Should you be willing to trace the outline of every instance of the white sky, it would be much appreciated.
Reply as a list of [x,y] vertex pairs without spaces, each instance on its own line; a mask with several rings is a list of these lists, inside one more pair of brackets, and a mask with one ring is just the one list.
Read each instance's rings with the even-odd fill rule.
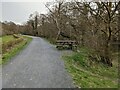
[[[29,17],[29,15],[35,12],[36,11],[43,14],[46,13],[47,13],[47,9],[44,4],[49,1],[49,2],[54,0],[2,0],[2,2],[0,2],[0,11],[2,14],[1,13],[2,17],[2,19],[0,15],[0,21],[12,21],[16,23],[21,24],[27,21]],[[1,8],[1,6],[2,7],[2,11]],[[1,5],[2,3],[2,6]]]
[[[29,17],[29,15],[35,12],[36,11],[40,13],[44,13],[43,14],[47,12],[47,8],[43,5],[47,2],[52,2],[56,0],[1,0],[0,3],[0,14],[1,12],[0,17],[0,21],[12,21],[16,23],[21,24],[27,21]],[[67,0],[65,1],[69,1],[71,0]],[[81,0],[79,1],[83,1],[85,0]],[[120,0],[116,0],[114,1],[118,1]]]

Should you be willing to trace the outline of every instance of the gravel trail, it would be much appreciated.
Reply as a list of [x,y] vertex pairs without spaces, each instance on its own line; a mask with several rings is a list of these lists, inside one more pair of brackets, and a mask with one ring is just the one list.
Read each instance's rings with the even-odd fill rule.
[[29,45],[22,51],[5,65],[2,68],[2,87],[5,88],[73,88],[74,86],[71,78],[65,69],[64,63],[62,59],[61,58],[61,51],[59,51],[54,47],[56,46],[52,45],[43,39],[38,37],[32,37],[33,39]]

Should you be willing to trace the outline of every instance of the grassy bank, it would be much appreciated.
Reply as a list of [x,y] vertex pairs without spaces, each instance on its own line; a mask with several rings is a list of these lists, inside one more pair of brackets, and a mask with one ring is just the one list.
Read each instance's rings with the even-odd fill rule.
[[56,44],[56,40],[52,38],[42,38],[45,40],[54,45]]
[[86,48],[81,48],[80,51],[81,52],[73,53],[73,55],[69,56],[63,56],[65,63],[66,68],[68,72],[69,72],[73,79],[74,83],[77,86],[75,87],[88,88],[117,88],[118,86],[118,67],[116,62],[118,61],[116,60],[114,60],[113,65],[113,67],[109,67],[104,65],[105,64],[94,62],[92,63],[88,60],[87,56],[89,52],[90,51]]
[[8,46],[3,48],[6,48],[6,51],[5,49],[3,54],[2,52],[2,60],[0,60],[0,64],[4,64],[8,62],[11,58],[17,54],[24,48],[29,44],[32,39],[32,38],[27,37],[25,36],[21,36],[18,38],[16,38],[11,35],[7,36],[3,36],[2,38],[3,44],[4,45]]

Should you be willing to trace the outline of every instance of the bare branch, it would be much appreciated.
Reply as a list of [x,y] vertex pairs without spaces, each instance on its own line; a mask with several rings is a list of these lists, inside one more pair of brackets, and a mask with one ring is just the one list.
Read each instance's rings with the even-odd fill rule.
[[120,30],[118,30],[114,33],[115,35],[120,32]]
[[[105,2],[100,2],[104,5],[102,6],[105,6],[106,9],[108,14],[109,20],[110,22],[111,20],[110,8],[107,7],[109,6],[105,5]],[[109,3],[111,3],[110,1]],[[107,1],[107,3],[108,3],[108,2]]]
[[115,8],[112,13],[111,17],[113,17],[113,16],[117,10],[120,4],[120,0],[117,5],[116,4]]
[[103,33],[107,35],[107,33],[103,30],[101,30]]

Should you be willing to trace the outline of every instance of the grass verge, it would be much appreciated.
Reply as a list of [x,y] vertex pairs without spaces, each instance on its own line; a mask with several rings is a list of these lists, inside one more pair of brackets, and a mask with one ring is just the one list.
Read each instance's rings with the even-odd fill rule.
[[84,88],[118,88],[118,67],[115,65],[112,67],[105,66],[104,64],[100,63],[95,63],[95,62],[91,64],[90,64],[88,59],[87,56],[87,55],[89,51],[87,48],[81,48],[80,51],[81,52],[73,53],[73,55],[69,56],[65,55],[64,57],[63,55],[64,62],[65,60],[65,65],[68,72],[69,72],[73,79],[75,85],[79,88],[79,87]]
[[55,42],[56,40],[52,38],[53,39],[49,38],[43,38],[44,40],[54,45],[57,43]]
[[[6,64],[12,57],[19,53],[22,49],[24,49],[30,42],[33,39],[29,37],[26,37],[26,36],[22,36],[23,39],[23,41],[20,42],[21,42],[13,46],[12,49],[11,49],[5,53],[6,53],[2,54],[2,59],[0,60],[0,64]],[[3,39],[5,41],[9,40],[10,41],[10,40],[14,40],[14,38],[11,39],[9,39],[9,37],[11,38],[11,36],[6,36],[5,39]],[[6,38],[6,37],[8,37]],[[7,38],[8,38],[8,39]]]

